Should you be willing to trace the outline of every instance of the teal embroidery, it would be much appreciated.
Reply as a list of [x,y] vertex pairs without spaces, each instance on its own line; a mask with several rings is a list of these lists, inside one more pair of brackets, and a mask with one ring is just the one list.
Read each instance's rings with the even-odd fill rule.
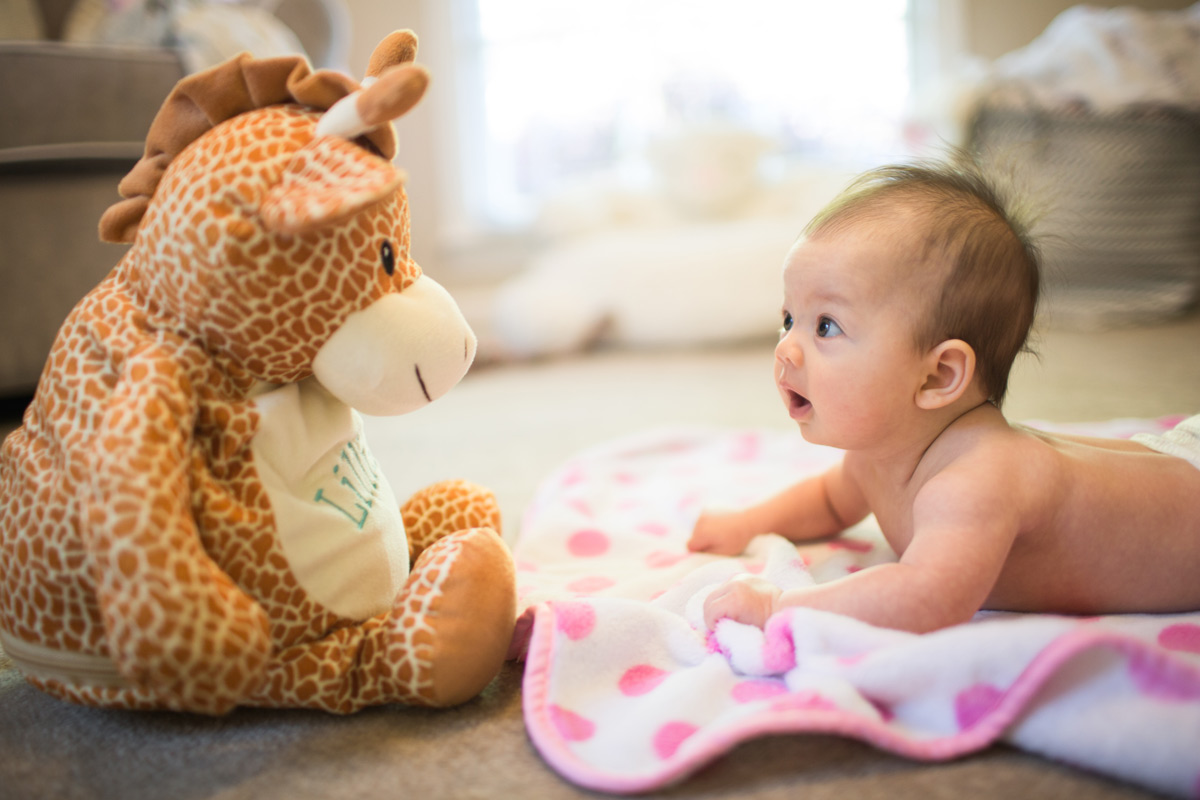
[[318,488],[314,496],[314,502],[327,504],[344,515],[360,530],[364,528],[374,503],[374,498],[379,487],[379,472],[377,464],[357,437],[344,446],[339,456],[339,462],[332,467],[331,476],[336,481],[332,486]]

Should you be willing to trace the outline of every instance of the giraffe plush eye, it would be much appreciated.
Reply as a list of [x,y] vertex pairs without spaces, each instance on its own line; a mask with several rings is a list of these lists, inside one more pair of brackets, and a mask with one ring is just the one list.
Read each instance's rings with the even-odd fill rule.
[[389,241],[384,241],[381,247],[380,256],[383,267],[388,276],[392,276],[395,270],[395,255],[393,247]]

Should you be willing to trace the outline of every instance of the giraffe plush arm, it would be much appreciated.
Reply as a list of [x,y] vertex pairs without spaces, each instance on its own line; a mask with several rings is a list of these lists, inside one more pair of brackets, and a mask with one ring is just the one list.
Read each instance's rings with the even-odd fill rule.
[[438,540],[451,533],[474,528],[489,528],[500,535],[502,522],[498,501],[491,491],[464,480],[456,480],[438,482],[418,491],[402,505],[401,512],[409,543],[410,563],[415,563],[422,552]]
[[144,352],[130,358],[113,393],[91,455],[82,511],[82,522],[111,655],[123,677],[161,695],[164,705],[220,714],[230,709],[258,681],[271,648],[268,620],[262,608],[231,581],[204,551],[191,510],[190,461],[195,405],[190,384],[178,363],[167,354]]

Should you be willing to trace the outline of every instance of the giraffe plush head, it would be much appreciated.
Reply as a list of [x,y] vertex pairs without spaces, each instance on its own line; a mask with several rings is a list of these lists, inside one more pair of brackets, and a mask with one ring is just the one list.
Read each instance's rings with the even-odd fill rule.
[[256,381],[291,383],[313,374],[347,404],[372,415],[410,411],[444,393],[462,377],[474,357],[475,339],[450,297],[412,260],[403,173],[390,164],[397,146],[390,120],[408,111],[423,96],[429,76],[415,63],[415,36],[401,32],[377,49],[366,90],[333,71],[313,73],[297,58],[256,61],[245,55],[179,85],[150,129],[146,157],[121,185],[128,198],[103,217],[100,234],[109,240],[132,240],[131,275],[146,307],[170,317],[198,337],[215,357],[244,370]]
[[446,706],[473,697],[497,673],[514,625],[515,598],[512,559],[499,536],[499,507],[489,491],[457,479],[434,484],[399,504],[366,443],[360,414],[400,414],[431,403],[461,380],[475,355],[475,338],[454,301],[411,258],[408,210],[392,122],[422,98],[429,75],[415,63],[416,37],[405,31],[390,35],[376,49],[363,84],[333,72],[315,72],[299,57],[257,60],[245,55],[179,82],[150,127],[144,156],[119,186],[123,198],[101,219],[101,237],[133,245],[111,274],[75,307],[62,327],[21,427],[5,440],[0,462],[0,644],[33,684],[64,699],[95,705],[221,713],[237,705],[316,707],[340,713],[387,701]]

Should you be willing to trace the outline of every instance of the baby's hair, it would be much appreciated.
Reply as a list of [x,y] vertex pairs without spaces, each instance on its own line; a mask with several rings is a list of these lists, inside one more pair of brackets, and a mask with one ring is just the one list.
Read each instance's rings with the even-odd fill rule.
[[859,222],[886,220],[898,206],[916,212],[925,224],[925,249],[917,263],[929,264],[931,257],[948,266],[938,297],[931,297],[918,312],[914,334],[916,346],[923,352],[947,339],[961,339],[975,349],[977,377],[988,398],[999,407],[1006,392],[1010,370],[1017,355],[1025,349],[1036,311],[1040,279],[1040,258],[1027,230],[1002,200],[999,189],[962,155],[953,161],[884,166],[864,173],[808,224],[804,235],[815,238],[841,232]]

